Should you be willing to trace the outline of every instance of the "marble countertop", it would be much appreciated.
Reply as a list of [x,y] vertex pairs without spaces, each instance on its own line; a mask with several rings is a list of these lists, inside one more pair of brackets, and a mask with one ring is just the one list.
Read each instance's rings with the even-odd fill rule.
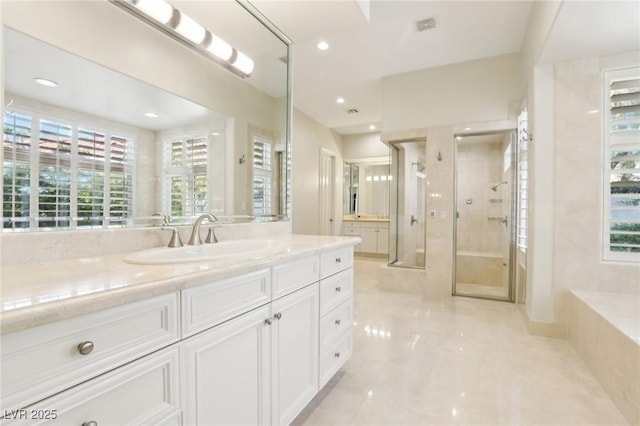
[[141,300],[272,266],[324,251],[354,245],[359,242],[358,238],[302,235],[288,235],[279,239],[287,241],[287,250],[260,258],[240,260],[229,259],[214,261],[164,265],[138,265],[126,263],[123,259],[132,253],[121,253],[95,257],[79,258],[31,264],[3,267],[0,273],[1,292],[0,301],[0,334],[6,334]]
[[389,222],[389,218],[382,218],[366,217],[362,217],[358,218],[345,216],[344,218],[343,216],[343,221],[364,222]]

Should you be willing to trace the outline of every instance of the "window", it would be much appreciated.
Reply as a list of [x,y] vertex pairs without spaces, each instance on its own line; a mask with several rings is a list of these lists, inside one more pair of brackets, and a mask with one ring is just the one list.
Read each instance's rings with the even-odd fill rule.
[[518,208],[517,217],[517,245],[522,252],[526,253],[527,247],[528,207],[528,144],[529,140],[528,127],[528,112],[525,110],[520,113],[518,120],[518,177],[517,181],[518,183],[517,194],[518,198],[517,203]]
[[[63,119],[42,116],[37,112],[15,111],[4,116],[3,211],[2,221],[4,229],[38,229],[92,227],[103,227],[126,224],[132,214],[133,196],[133,138],[117,134],[108,129],[96,130],[89,126],[81,126]],[[37,144],[31,136],[37,136]]]
[[604,116],[604,206],[603,259],[608,260],[629,261],[640,262],[640,67],[605,71]]
[[173,219],[188,219],[208,211],[207,185],[208,181],[208,145],[207,132],[201,134],[169,138],[164,140],[163,166],[164,165],[163,211],[168,211]]
[[268,215],[273,214],[273,167],[274,163],[273,158],[273,154],[272,141],[266,137],[254,134],[252,137],[252,159],[253,165],[252,196],[253,202],[252,215]]

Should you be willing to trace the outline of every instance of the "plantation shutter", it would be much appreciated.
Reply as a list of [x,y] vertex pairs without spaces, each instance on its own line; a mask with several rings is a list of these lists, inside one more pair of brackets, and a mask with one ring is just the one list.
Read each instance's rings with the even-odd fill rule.
[[206,135],[192,138],[183,138],[173,139],[165,143],[165,194],[169,206],[170,216],[174,218],[189,218],[207,212],[208,150],[208,140]]
[[605,156],[606,160],[604,174],[605,179],[604,228],[604,256],[605,260],[640,261],[640,67],[636,67],[605,72]]
[[267,215],[272,214],[272,197],[273,155],[272,144],[270,140],[260,136],[253,135],[252,151],[253,171],[253,215]]
[[4,152],[3,160],[3,187],[2,228],[7,229],[30,228],[30,202],[31,194],[30,185],[31,177],[32,117],[15,112],[4,114],[3,126],[4,130],[3,148]]

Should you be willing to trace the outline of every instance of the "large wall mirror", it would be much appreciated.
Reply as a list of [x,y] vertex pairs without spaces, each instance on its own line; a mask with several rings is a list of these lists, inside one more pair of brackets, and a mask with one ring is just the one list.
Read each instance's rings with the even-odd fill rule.
[[389,183],[392,178],[390,172],[390,162],[388,157],[371,157],[367,158],[346,159],[343,164],[344,183],[343,194],[343,212],[345,216],[388,218],[389,214]]
[[2,224],[3,231],[147,226],[160,224],[157,213],[169,216],[174,223],[191,223],[198,214],[213,213],[223,222],[287,220],[289,214],[290,154],[289,40],[276,29],[261,22],[259,13],[248,4],[234,1],[212,2],[177,2],[178,8],[252,59],[255,65],[251,75],[243,79],[106,0],[105,1],[2,2],[3,60],[4,74]]

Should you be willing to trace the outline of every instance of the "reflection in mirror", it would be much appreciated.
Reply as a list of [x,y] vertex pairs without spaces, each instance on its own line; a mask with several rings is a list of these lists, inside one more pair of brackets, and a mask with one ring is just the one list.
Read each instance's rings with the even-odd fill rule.
[[[240,46],[255,57],[256,69],[251,77],[243,80],[199,57],[189,57],[184,46],[164,36],[106,2],[54,2],[36,7],[27,3],[3,4],[4,79],[2,225],[3,231],[119,227],[137,225],[161,225],[156,212],[169,216],[174,223],[191,223],[194,217],[207,211],[226,221],[255,220],[256,215],[271,221],[287,216],[290,160],[288,154],[288,47],[236,2],[215,3],[255,36],[251,41],[239,40]],[[103,31],[110,34],[99,48],[81,52],[91,60],[69,52],[82,51],[83,44],[76,39],[81,16],[105,15]],[[131,41],[129,29],[138,37],[144,32],[146,52],[162,52],[161,67],[138,63],[134,49],[120,48]],[[58,25],[50,24],[46,17],[55,12],[60,17]],[[227,23],[219,30],[228,29],[230,38],[239,32]],[[49,79],[49,87],[36,83],[35,78]],[[114,22],[118,23],[119,33],[111,36],[112,30]],[[243,157],[252,157],[245,165],[236,160]],[[208,6],[205,19],[215,15]],[[103,60],[108,66],[97,65]]]
[[385,157],[373,157],[345,161],[343,166],[344,180],[344,186],[343,215],[373,216],[386,219],[389,215],[389,183],[392,179],[390,174],[389,159]]

